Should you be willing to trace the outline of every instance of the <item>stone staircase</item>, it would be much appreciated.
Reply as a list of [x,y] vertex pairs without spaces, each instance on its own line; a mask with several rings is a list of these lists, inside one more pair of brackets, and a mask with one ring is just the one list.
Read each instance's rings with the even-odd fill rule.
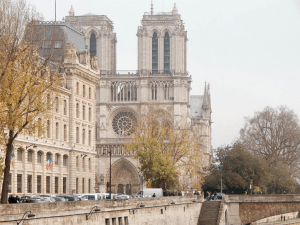
[[221,201],[206,201],[204,202],[203,202],[200,214],[198,221],[198,225],[217,225],[217,223],[219,212]]

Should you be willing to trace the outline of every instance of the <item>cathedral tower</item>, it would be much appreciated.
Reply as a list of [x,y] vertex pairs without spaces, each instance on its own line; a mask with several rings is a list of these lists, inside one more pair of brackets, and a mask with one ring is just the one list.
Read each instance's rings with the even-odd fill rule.
[[86,46],[90,51],[91,57],[95,55],[97,56],[98,63],[100,71],[104,74],[112,74],[116,72],[116,42],[117,44],[116,34],[113,32],[114,30],[113,22],[105,15],[97,15],[90,13],[80,16],[75,16],[75,12],[72,6],[68,14],[70,15],[66,17],[66,22],[72,25],[81,29],[84,34],[84,38]]
[[184,26],[175,4],[173,10],[170,12],[164,12],[158,13],[153,11],[153,5],[152,3],[151,12],[145,13],[142,20],[142,26],[139,26],[137,35],[138,37],[138,70],[146,70],[151,71],[154,73],[171,72],[176,74],[187,73],[186,64],[186,51],[187,33]]

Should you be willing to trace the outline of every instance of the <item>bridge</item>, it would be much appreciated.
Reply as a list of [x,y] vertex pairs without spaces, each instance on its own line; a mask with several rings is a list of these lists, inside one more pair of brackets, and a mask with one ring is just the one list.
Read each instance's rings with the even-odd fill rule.
[[[31,217],[25,216],[26,220],[24,224],[31,225],[36,225],[40,224],[49,225],[57,224],[122,225],[189,225],[230,225],[261,224],[265,221],[271,221],[280,220],[281,216],[285,216],[290,219],[299,217],[300,205],[300,195],[225,195],[221,201],[204,201],[203,196],[193,196],[187,197],[175,196],[158,198],[138,199],[129,199],[65,202],[43,203],[31,203],[0,205],[0,223],[5,225],[16,224],[23,216],[25,212],[31,210]],[[291,224],[299,224],[299,219],[297,223],[288,223]]]
[[256,222],[270,217],[273,217],[275,221],[277,214],[277,219],[281,219],[280,215],[284,215],[293,213],[294,217],[299,217],[300,207],[300,195],[226,195],[222,200],[220,207],[220,211],[219,224],[229,225],[254,224],[260,224]]

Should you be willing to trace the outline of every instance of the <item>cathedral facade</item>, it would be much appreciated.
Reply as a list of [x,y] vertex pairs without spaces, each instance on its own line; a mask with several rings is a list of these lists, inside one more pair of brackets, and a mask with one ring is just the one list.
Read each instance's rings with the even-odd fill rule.
[[[150,12],[145,13],[136,34],[138,38],[138,70],[126,71],[116,71],[116,35],[113,31],[113,23],[105,16],[90,14],[76,16],[72,7],[65,21],[81,29],[84,33],[85,41],[92,55],[97,55],[100,72],[100,81],[97,87],[96,101],[96,149],[97,153],[95,162],[96,182],[96,191],[107,192],[107,184],[110,180],[110,164],[111,166],[112,193],[118,193],[135,194],[140,188],[140,176],[137,162],[132,155],[124,151],[124,144],[130,137],[130,131],[135,121],[139,120],[140,116],[146,113],[148,107],[155,105],[169,112],[173,117],[175,122],[182,122],[190,125],[190,129],[197,129],[201,131],[202,143],[204,154],[202,168],[209,166],[211,161],[211,110],[209,86],[205,87],[204,96],[191,96],[190,92],[192,79],[187,70],[187,34],[180,15],[175,5],[171,12],[158,13],[154,12],[152,7]],[[187,182],[186,187],[191,189],[191,182]]]
[[[187,70],[187,33],[175,4],[171,12],[158,13],[154,12],[152,7],[150,12],[144,14],[136,35],[138,40],[138,63],[137,70],[127,71],[116,71],[116,48],[117,40],[112,21],[107,16],[90,14],[76,16],[72,7],[64,22],[44,22],[64,32],[61,36],[67,37],[65,46],[63,40],[55,40],[55,48],[62,48],[63,55],[57,57],[64,60],[63,85],[58,92],[51,118],[47,123],[47,132],[44,137],[40,137],[21,135],[17,141],[18,146],[11,158],[10,193],[19,195],[38,194],[62,194],[104,192],[109,192],[107,183],[111,180],[112,193],[136,194],[141,188],[141,175],[138,168],[139,166],[133,155],[124,151],[124,144],[130,139],[133,126],[147,111],[150,105],[163,109],[170,113],[175,123],[187,124],[189,128],[200,133],[202,151],[204,156],[200,166],[200,176],[211,163],[212,158],[211,139],[211,113],[210,86],[205,84],[204,95],[190,95],[192,79]],[[185,189],[192,188],[192,180],[182,176],[180,180],[184,185]]]

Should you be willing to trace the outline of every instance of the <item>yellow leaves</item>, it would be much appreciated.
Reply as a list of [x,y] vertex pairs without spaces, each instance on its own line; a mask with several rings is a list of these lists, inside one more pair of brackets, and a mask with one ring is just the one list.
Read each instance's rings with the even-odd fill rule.
[[17,135],[21,132],[37,132],[41,135],[45,129],[43,124],[49,116],[48,105],[44,103],[47,102],[47,94],[54,92],[58,87],[60,83],[60,78],[58,72],[50,76],[48,65],[43,63],[43,59],[37,57],[37,54],[34,48],[21,43],[15,47],[13,54],[15,55],[14,60],[6,62],[3,61],[8,60],[2,53],[0,64],[7,65],[7,67],[0,76],[0,125],[5,127],[6,129],[14,131],[14,135]]
[[146,115],[141,118],[137,126],[133,135],[133,140],[125,146],[126,151],[136,152],[136,158],[139,162],[141,166],[141,170],[148,179],[155,183],[153,179],[171,179],[173,183],[176,181],[175,177],[179,174],[188,174],[192,176],[196,175],[199,170],[203,152],[201,151],[198,134],[194,132],[185,126],[177,127],[172,123],[173,119],[171,115],[162,109],[156,108],[150,108]]

